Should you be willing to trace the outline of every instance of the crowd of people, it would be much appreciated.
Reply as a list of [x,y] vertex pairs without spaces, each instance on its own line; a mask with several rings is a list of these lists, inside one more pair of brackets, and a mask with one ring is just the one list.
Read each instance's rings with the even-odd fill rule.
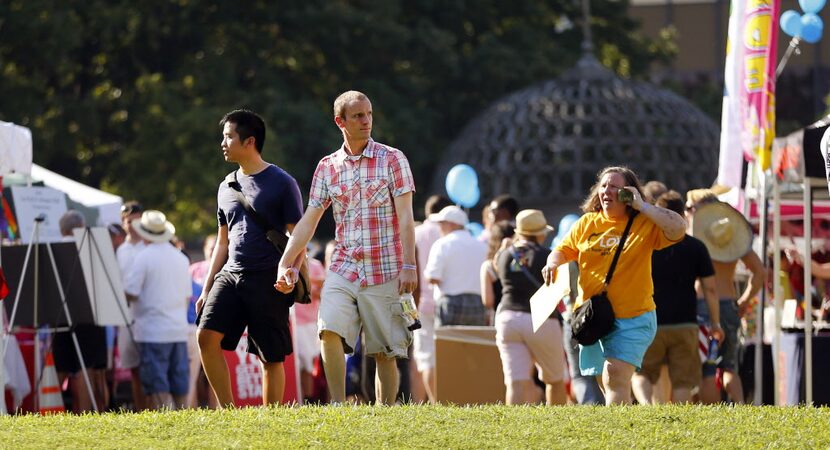
[[[247,350],[261,362],[263,404],[280,403],[285,387],[284,360],[293,353],[300,369],[304,397],[333,404],[373,400],[384,405],[404,401],[439,402],[436,384],[435,329],[448,326],[494,326],[508,404],[605,404],[638,403],[743,401],[746,397],[738,372],[741,318],[747,315],[766,278],[761,258],[751,248],[753,232],[747,220],[709,189],[690,190],[685,198],[656,180],[642,185],[634,172],[624,166],[603,168],[581,207],[582,217],[562,219],[557,239],[542,210],[522,208],[509,194],[496,197],[482,210],[483,233],[473,236],[468,212],[436,194],[425,201],[423,222],[416,224],[412,201],[416,186],[405,153],[372,139],[372,102],[361,92],[347,91],[334,100],[334,122],[343,135],[343,144],[317,164],[305,209],[298,184],[290,174],[263,159],[265,124],[261,117],[248,110],[231,111],[221,121],[223,158],[238,167],[218,184],[217,233],[204,239],[204,260],[191,265],[172,241],[176,230],[161,211],[145,210],[136,201],[124,204],[121,226],[110,227],[134,323],[117,331],[118,364],[131,372],[135,409],[232,405],[231,380],[222,350],[234,350],[247,329]],[[573,338],[569,318],[576,307],[603,293],[613,306],[613,328],[593,345],[579,345]],[[554,282],[560,266],[568,266],[570,295],[550,301],[559,305],[535,333],[532,325],[530,299],[542,285]],[[106,386],[98,371],[105,366],[106,333],[99,327],[76,328],[94,386]],[[90,408],[77,376],[78,366],[57,335],[54,346],[59,373],[70,375],[76,412]],[[335,239],[324,246],[312,243],[319,220],[330,206],[334,212]],[[410,326],[402,294],[414,294],[421,328]],[[200,373],[209,384],[213,395],[199,399]],[[736,289],[736,271],[749,275],[742,291]],[[297,289],[308,282],[311,303],[306,303]],[[83,227],[71,213],[61,228]],[[272,234],[291,235],[283,248]],[[818,275],[825,268],[814,261]],[[299,270],[307,260],[308,273]]]

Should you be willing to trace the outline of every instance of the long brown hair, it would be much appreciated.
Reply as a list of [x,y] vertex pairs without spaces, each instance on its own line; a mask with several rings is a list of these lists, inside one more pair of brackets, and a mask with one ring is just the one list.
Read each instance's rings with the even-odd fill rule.
[[[636,188],[640,194],[642,198],[645,198],[641,184],[637,175],[630,169],[624,166],[611,166],[603,169],[597,174],[596,182],[592,187],[588,196],[581,206],[583,213],[595,212],[599,212],[602,208],[599,196],[600,183],[603,177],[610,173],[620,173],[624,178],[626,186],[632,186]],[[632,209],[630,205],[626,207],[629,213]]]

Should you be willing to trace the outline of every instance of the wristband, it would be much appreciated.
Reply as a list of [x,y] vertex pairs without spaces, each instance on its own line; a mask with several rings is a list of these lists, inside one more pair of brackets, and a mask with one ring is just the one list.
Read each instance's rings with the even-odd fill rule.
[[401,270],[417,270],[417,266],[416,265],[408,264],[403,264]]

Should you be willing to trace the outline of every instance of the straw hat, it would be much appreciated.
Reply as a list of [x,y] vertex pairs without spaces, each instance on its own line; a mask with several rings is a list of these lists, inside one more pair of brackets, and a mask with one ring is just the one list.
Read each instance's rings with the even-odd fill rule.
[[455,205],[451,205],[443,208],[442,210],[435,214],[431,214],[428,218],[429,221],[436,222],[449,222],[463,227],[468,224],[468,216],[462,209]]
[[166,216],[162,212],[155,210],[148,210],[143,212],[141,218],[133,220],[131,223],[135,231],[144,239],[154,242],[165,242],[170,240],[175,234],[175,228],[170,222],[166,220]]
[[712,202],[703,204],[697,207],[693,216],[693,236],[701,240],[706,246],[713,261],[724,262],[733,262],[750,252],[752,241],[752,230],[748,221],[736,210],[728,204],[721,202]]
[[549,225],[548,225],[543,212],[539,210],[521,210],[516,217],[516,222],[515,233],[525,235],[532,236],[545,235],[549,232],[555,229]]

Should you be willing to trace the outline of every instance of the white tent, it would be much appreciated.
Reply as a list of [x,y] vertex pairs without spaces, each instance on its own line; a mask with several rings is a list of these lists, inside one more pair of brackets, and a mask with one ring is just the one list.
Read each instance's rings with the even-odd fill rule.
[[[773,232],[773,248],[774,262],[773,273],[778,273],[780,269],[780,236],[781,206],[784,198],[801,198],[803,202],[804,237],[812,236],[812,221],[816,199],[828,199],[830,178],[826,169],[830,167],[822,156],[826,153],[827,140],[821,140],[830,128],[830,115],[813,124],[788,136],[775,139],[773,147],[774,174],[772,182],[772,196],[771,203],[774,209]],[[813,401],[813,358],[812,345],[813,323],[811,289],[804,289],[805,318],[804,329],[805,351],[805,400],[809,406]],[[775,325],[774,346],[778,346],[780,335],[780,325],[781,309],[783,300],[779,277],[774,278],[775,309]],[[805,239],[802,254],[811,255],[812,251],[810,239]],[[804,264],[804,280],[811,280],[811,264]],[[777,370],[775,387],[778,387],[779,372]]]
[[31,131],[27,128],[7,122],[0,121],[0,176],[15,172],[25,175],[30,175],[33,158]]
[[66,193],[70,200],[98,211],[98,225],[105,225],[111,223],[120,223],[120,208],[123,203],[122,197],[105,192],[80,183],[44,168],[36,164],[31,165],[31,180],[36,181],[42,181],[45,186],[51,187]]

